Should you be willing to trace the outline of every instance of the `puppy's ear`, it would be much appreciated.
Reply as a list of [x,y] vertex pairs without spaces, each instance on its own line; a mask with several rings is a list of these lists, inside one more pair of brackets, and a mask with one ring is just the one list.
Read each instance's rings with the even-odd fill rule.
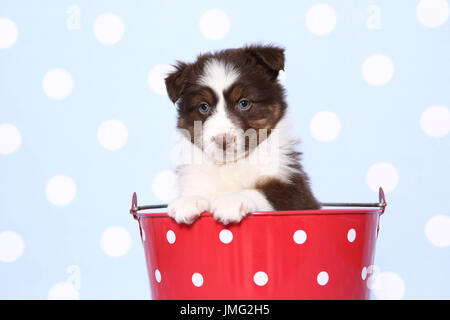
[[168,74],[168,75],[165,79],[166,89],[169,97],[174,104],[180,97],[187,82],[188,74],[192,66],[188,64],[178,61],[176,66],[174,66],[175,70]]
[[246,53],[250,55],[255,59],[256,59],[257,63],[264,65],[266,67],[273,79],[276,79],[280,70],[284,70],[285,58],[284,49],[276,46],[267,45],[267,46],[258,45],[256,46],[249,46],[244,49]]

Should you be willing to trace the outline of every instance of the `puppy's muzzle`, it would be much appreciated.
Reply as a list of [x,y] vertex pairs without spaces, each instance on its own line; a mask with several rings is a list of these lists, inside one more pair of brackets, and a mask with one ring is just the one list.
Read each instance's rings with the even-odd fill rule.
[[217,147],[225,151],[230,148],[235,146],[236,142],[236,136],[235,136],[228,134],[220,134],[213,137],[213,140]]

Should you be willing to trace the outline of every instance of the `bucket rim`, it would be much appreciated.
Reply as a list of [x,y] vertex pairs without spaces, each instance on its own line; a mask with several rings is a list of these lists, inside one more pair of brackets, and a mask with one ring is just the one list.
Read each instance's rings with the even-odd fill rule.
[[[370,214],[377,214],[381,215],[384,211],[380,208],[370,209],[344,209],[329,209],[307,210],[276,211],[258,211],[247,214],[245,218],[256,217],[264,217],[271,216],[275,217],[292,216],[313,216],[336,215],[343,216],[347,215]],[[138,218],[163,218],[172,219],[167,212],[141,212],[134,215]],[[202,212],[199,217],[208,217],[212,218],[213,214],[210,212]]]
[[[343,215],[366,214],[378,214],[381,216],[385,211],[386,205],[385,195],[383,189],[380,187],[378,192],[379,196],[379,203],[321,203],[322,207],[342,207],[338,209],[335,208],[331,209],[297,210],[275,211],[257,211],[247,214],[247,216],[273,216],[277,217],[294,215],[299,216],[314,215],[318,216],[323,215]],[[158,212],[154,213],[142,212],[137,212],[143,210],[150,210],[167,208],[167,205],[160,205],[138,206],[136,191],[132,196],[130,214],[136,219],[141,217],[158,218],[170,218],[167,212]],[[199,215],[201,217],[211,217],[214,215],[210,212],[205,212]]]

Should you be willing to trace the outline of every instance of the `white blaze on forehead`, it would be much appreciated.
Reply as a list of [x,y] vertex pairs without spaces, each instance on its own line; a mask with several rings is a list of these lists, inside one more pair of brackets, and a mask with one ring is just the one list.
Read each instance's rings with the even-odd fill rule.
[[211,88],[215,93],[218,99],[217,104],[214,109],[213,114],[205,121],[203,129],[203,143],[206,148],[211,142],[214,136],[222,134],[235,134],[238,129],[229,117],[226,111],[226,104],[224,96],[224,90],[228,89],[239,77],[239,73],[233,65],[214,59],[212,59],[206,62],[203,72],[197,84]]
[[219,100],[223,100],[223,91],[229,87],[236,81],[239,76],[238,72],[233,65],[214,59],[213,59],[206,62],[202,75],[199,79],[199,84],[210,87],[216,94],[218,96]]

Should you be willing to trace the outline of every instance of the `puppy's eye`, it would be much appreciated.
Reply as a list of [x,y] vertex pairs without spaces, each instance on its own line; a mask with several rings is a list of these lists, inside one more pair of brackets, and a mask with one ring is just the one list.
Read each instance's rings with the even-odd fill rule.
[[251,102],[247,99],[240,99],[238,103],[238,105],[237,105],[240,110],[246,110],[250,109],[251,105]]
[[200,102],[199,109],[198,107],[199,112],[203,114],[207,114],[210,110],[210,107],[208,103],[204,102],[202,102],[201,104]]

